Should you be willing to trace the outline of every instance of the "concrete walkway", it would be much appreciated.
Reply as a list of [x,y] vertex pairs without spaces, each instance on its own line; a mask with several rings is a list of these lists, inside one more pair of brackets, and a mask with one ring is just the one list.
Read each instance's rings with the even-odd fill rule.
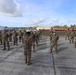
[[0,58],[1,62],[0,60],[0,75],[54,75],[53,65],[52,60],[52,55],[49,53],[50,49],[49,45],[50,47],[49,42],[50,44],[49,39],[48,37],[43,37],[42,41],[39,43],[39,47],[36,47],[36,51],[34,54],[32,51],[32,59],[31,60],[32,64],[29,66],[27,66],[24,62],[24,56],[23,51],[24,53],[22,46],[21,48],[21,44],[17,45],[19,46],[13,47],[14,48],[10,50],[12,51],[4,51],[0,50],[1,53]]

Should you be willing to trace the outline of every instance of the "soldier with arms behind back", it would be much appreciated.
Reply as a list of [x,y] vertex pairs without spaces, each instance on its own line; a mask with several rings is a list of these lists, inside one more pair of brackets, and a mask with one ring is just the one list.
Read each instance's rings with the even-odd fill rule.
[[30,65],[31,57],[31,52],[32,40],[31,32],[30,31],[26,31],[26,37],[25,35],[23,40],[24,46],[24,50],[25,62],[27,65]]
[[2,41],[4,48],[3,50],[6,50],[6,47],[8,47],[8,51],[9,49],[10,51],[9,40],[8,41],[9,37],[8,33],[4,30],[3,34],[2,35]]

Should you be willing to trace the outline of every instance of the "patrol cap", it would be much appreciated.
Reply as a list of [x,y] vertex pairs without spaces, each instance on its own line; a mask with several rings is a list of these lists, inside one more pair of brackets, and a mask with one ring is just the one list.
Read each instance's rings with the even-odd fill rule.
[[26,32],[32,32],[30,30],[26,30]]
[[30,30],[26,30],[26,34],[31,34],[31,31]]

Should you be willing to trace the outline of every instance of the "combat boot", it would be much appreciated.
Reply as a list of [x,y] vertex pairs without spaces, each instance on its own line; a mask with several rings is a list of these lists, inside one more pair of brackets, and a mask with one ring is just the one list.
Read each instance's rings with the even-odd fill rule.
[[25,64],[27,64],[27,58],[25,58]]
[[57,48],[56,50],[56,54],[58,54]]
[[6,50],[6,48],[5,48],[2,50]]
[[52,53],[52,49],[51,48],[50,53]]
[[8,50],[9,52],[10,48],[8,48]]

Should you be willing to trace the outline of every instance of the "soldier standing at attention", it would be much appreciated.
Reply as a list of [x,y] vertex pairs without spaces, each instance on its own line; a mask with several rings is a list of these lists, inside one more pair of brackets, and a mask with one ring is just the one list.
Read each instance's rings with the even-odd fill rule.
[[56,32],[53,32],[52,39],[51,37],[51,41],[50,45],[51,43],[50,52],[51,54],[54,47],[55,47],[56,51],[56,53],[58,53],[57,48],[57,42],[59,38],[59,36],[57,36]]
[[69,41],[70,32],[69,27],[67,31],[66,29],[66,35],[65,40],[67,40],[67,37]]
[[9,41],[8,42],[9,37],[8,33],[4,30],[3,34],[2,35],[2,41],[4,48],[3,50],[6,50],[6,45],[8,48],[8,50],[10,50]]
[[39,38],[37,30],[35,33],[35,38],[36,44],[38,47],[38,40]]
[[26,35],[23,40],[24,40],[24,51],[25,59],[25,63],[28,65],[30,65],[31,57],[31,52],[32,40],[31,32],[30,31],[26,31]]
[[33,52],[35,52],[35,41],[36,43],[35,31],[33,31],[32,34],[32,42]]
[[23,31],[23,36],[27,35],[26,34],[26,30]]
[[51,29],[50,33],[49,37],[50,35],[50,44],[51,42],[53,33],[53,29]]
[[19,35],[19,42],[21,42],[23,35],[23,34],[20,30]]
[[17,39],[18,34],[15,30],[13,34],[13,39],[14,45],[18,45],[18,37]]
[[2,46],[2,32],[0,30],[0,43]]
[[76,49],[76,33],[75,31],[74,38],[74,46]]
[[12,42],[12,31],[10,31],[8,32],[9,36],[9,41]]
[[70,42],[69,43],[73,42],[71,43],[74,43],[74,35],[75,33],[73,28],[70,34],[70,38],[69,40]]

